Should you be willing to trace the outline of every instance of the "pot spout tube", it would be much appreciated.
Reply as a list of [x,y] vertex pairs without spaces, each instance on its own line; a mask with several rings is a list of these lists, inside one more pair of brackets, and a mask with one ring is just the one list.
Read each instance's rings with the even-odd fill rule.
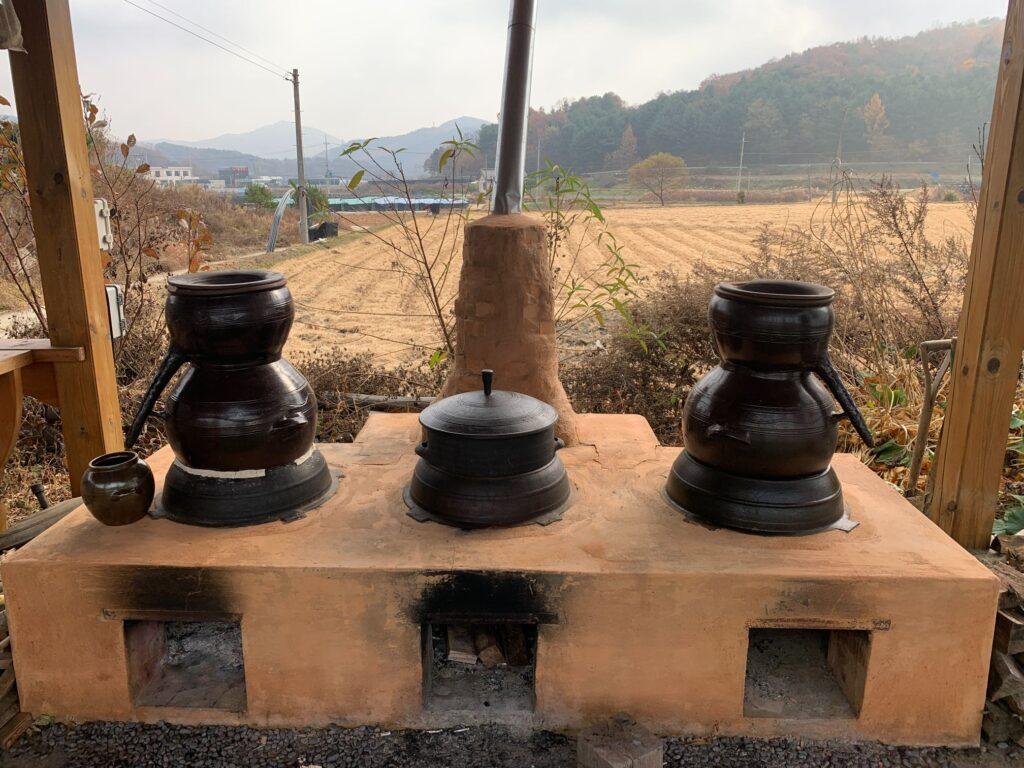
[[125,450],[130,451],[138,440],[143,430],[146,421],[152,412],[160,395],[182,365],[186,362],[186,357],[181,353],[171,346],[156,372],[153,380],[144,396],[139,409],[125,437]]
[[505,69],[497,149],[493,212],[499,214],[521,213],[524,182],[524,170],[536,10],[536,0],[511,0]]

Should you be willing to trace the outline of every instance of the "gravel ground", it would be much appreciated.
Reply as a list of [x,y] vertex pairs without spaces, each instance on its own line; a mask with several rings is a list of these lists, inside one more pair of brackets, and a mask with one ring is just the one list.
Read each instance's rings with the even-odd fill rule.
[[[575,765],[575,740],[569,736],[547,732],[518,731],[498,725],[436,731],[383,731],[373,728],[301,730],[261,730],[244,727],[192,727],[106,723],[93,723],[75,727],[52,725],[33,730],[0,759],[3,768],[42,768],[87,767],[120,768],[182,767],[195,768],[339,768],[343,767],[438,768],[562,768]],[[934,766],[942,768],[1000,768],[1024,765],[1024,751],[1018,749],[958,750],[889,748],[877,745],[735,738],[666,740],[665,765],[670,767],[761,768],[886,768]]]

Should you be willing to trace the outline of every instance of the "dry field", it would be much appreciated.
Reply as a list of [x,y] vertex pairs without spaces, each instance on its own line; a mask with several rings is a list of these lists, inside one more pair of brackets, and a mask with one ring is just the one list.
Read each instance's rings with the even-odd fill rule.
[[[338,346],[353,352],[370,352],[383,364],[423,360],[435,346],[436,333],[420,294],[394,270],[395,252],[370,234],[337,247],[280,261],[273,267],[285,273],[297,303],[297,322],[290,341],[290,354]],[[735,206],[678,206],[663,208],[613,208],[604,210],[610,229],[624,247],[627,259],[637,265],[645,276],[665,270],[684,272],[698,259],[728,259],[745,249],[753,249],[752,241],[764,223],[780,226],[808,226],[816,205],[812,203]],[[948,234],[970,235],[970,224],[966,208],[959,204],[931,204],[928,233],[935,238]],[[439,243],[440,225],[427,238],[428,243]],[[599,258],[595,250],[589,248],[585,258]],[[384,229],[379,234],[387,239],[395,234]],[[457,278],[450,279],[450,290],[456,289]]]

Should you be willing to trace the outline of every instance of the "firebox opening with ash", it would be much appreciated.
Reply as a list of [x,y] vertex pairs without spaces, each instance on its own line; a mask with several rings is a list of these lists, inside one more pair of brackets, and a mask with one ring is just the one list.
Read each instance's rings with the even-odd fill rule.
[[423,624],[424,702],[427,709],[438,710],[475,712],[482,715],[532,711],[535,703],[534,691],[537,639],[537,625],[511,623],[489,624],[428,624]]
[[749,636],[744,705],[744,714],[748,717],[761,717],[791,719],[856,718],[859,713],[864,691],[870,646],[870,631],[781,628],[751,628]]
[[244,711],[246,706],[246,687],[240,622],[236,621],[167,621],[125,620],[125,637],[129,667],[129,676],[134,702],[140,706],[225,709],[232,711]]

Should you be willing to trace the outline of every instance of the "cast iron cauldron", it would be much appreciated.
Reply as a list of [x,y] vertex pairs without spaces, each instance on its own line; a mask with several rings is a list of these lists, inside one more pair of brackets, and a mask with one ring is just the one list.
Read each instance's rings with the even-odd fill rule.
[[166,400],[165,428],[176,459],[167,475],[159,504],[163,513],[175,520],[206,525],[239,525],[279,518],[320,501],[330,492],[333,479],[321,454],[313,448],[317,410],[315,395],[305,378],[281,356],[294,316],[293,301],[282,274],[253,270],[200,273],[169,277],[166,316],[171,341],[168,352],[144,398],[126,440],[129,446],[135,443],[160,394],[182,366],[189,364]]
[[570,488],[566,471],[555,451],[564,444],[554,434],[558,413],[548,404],[523,394],[492,389],[493,372],[485,369],[482,373],[483,389],[442,399],[425,409],[419,418],[427,439],[415,449],[420,457],[407,493],[407,501],[440,521],[465,528],[520,524],[556,512],[568,501]]
[[[838,438],[837,420],[848,417],[861,438],[870,446],[873,438],[828,357],[828,344],[834,322],[833,291],[821,285],[791,281],[758,280],[717,285],[709,310],[710,323],[722,363],[694,385],[683,411],[684,450],[673,465],[666,490],[670,498],[685,509],[719,524],[746,530],[783,533],[803,532],[829,526],[843,516],[842,492],[830,463]],[[833,397],[842,410],[833,414]]]

